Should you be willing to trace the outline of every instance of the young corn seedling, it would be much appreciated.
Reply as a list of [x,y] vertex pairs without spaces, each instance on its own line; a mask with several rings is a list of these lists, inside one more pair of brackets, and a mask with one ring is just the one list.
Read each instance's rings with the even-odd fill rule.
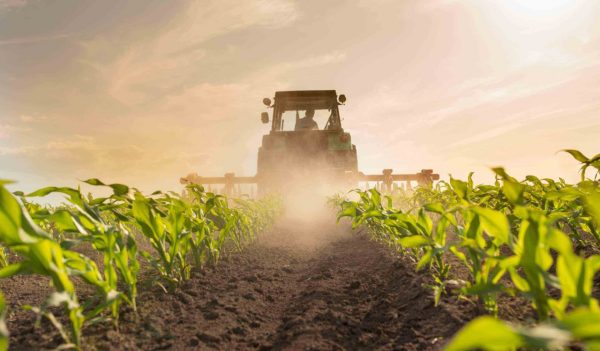
[[[139,269],[139,264],[137,260],[137,244],[121,222],[108,223],[106,217],[111,216],[113,212],[107,214],[102,211],[115,210],[115,201],[128,192],[128,187],[118,184],[112,184],[113,193],[112,197],[93,200],[84,197],[78,189],[48,187],[37,191],[27,196],[44,196],[51,193],[62,193],[67,195],[72,208],[68,209],[59,209],[48,216],[48,220],[61,232],[75,235],[76,240],[71,240],[68,245],[76,245],[77,241],[89,242],[93,248],[102,253],[103,259],[103,274],[106,285],[102,287],[105,303],[110,310],[113,321],[117,324],[119,316],[119,307],[121,300],[125,301],[136,311],[137,277]],[[127,287],[125,295],[118,292],[118,286],[119,276]],[[105,185],[96,179],[92,179],[85,182],[92,185]],[[114,203],[106,204],[110,200]],[[125,206],[122,202],[120,206]]]
[[[79,348],[81,341],[81,331],[85,318],[83,314],[83,310],[78,301],[74,285],[69,276],[70,270],[65,263],[64,250],[45,233],[35,225],[23,207],[13,195],[0,182],[0,242],[21,257],[20,261],[10,264],[0,270],[0,278],[4,278],[19,274],[39,274],[49,277],[56,292],[51,295],[42,308],[33,310],[46,317],[57,327],[66,343],[65,345]],[[44,306],[64,305],[71,323],[71,330],[69,334],[65,332],[52,313],[47,311]]]
[[[143,254],[158,272],[160,276],[168,285],[168,290],[173,290],[185,280],[189,279],[190,267],[186,260],[187,253],[190,249],[190,233],[185,229],[184,222],[185,204],[179,199],[168,199],[166,206],[145,197],[140,193],[136,193],[132,203],[131,214],[140,227],[142,232],[149,240],[157,255]],[[165,207],[165,212],[161,209]]]
[[509,230],[507,218],[499,212],[489,209],[477,207],[469,207],[460,211],[465,225],[456,227],[459,240],[450,250],[468,268],[471,278],[462,290],[464,294],[478,296],[486,311],[494,315],[498,314],[497,297],[504,289],[501,280],[507,268],[503,263],[500,248],[509,241]]

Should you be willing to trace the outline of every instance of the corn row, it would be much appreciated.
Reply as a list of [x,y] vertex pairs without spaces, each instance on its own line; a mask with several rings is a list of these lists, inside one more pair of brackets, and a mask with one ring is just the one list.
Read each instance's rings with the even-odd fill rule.
[[[366,227],[374,239],[384,242],[415,261],[416,270],[428,271],[433,279],[431,286],[436,305],[443,294],[450,292],[473,298],[491,315],[474,320],[464,328],[448,346],[447,350],[468,350],[477,349],[508,350],[526,347],[538,349],[559,349],[577,341],[592,349],[600,344],[600,327],[584,324],[600,320],[599,302],[592,295],[595,274],[600,270],[600,255],[581,256],[578,252],[587,247],[596,252],[599,244],[600,212],[600,188],[597,180],[583,177],[580,183],[572,185],[561,179],[557,181],[529,176],[523,181],[518,181],[501,168],[495,168],[496,180],[494,185],[474,185],[471,175],[464,181],[452,178],[447,182],[440,182],[433,187],[421,188],[412,193],[393,194],[383,197],[377,190],[357,191],[359,199],[355,201],[341,200],[339,218],[351,218],[353,227]],[[528,327],[513,326],[495,319],[498,313],[498,298],[503,295],[519,296],[529,301],[537,314],[539,325]],[[589,159],[577,151],[567,150],[582,163],[582,174],[591,167],[600,170],[600,154]],[[468,279],[458,279],[449,260],[450,255],[469,272]],[[549,293],[553,289],[560,292],[558,297]]]
[[[24,306],[38,315],[38,323],[43,317],[54,325],[64,340],[62,347],[80,349],[83,329],[86,324],[99,321],[111,321],[117,327],[122,303],[136,312],[137,286],[141,258],[147,259],[158,278],[154,281],[168,292],[176,290],[189,277],[192,269],[217,263],[226,241],[232,241],[235,248],[241,248],[269,226],[277,216],[281,208],[281,202],[275,197],[258,200],[229,200],[219,195],[206,192],[201,186],[189,185],[185,198],[175,193],[156,192],[148,195],[122,184],[105,184],[96,178],[84,182],[94,186],[110,187],[111,196],[97,198],[83,195],[79,189],[60,187],[47,187],[26,195],[19,192],[12,194],[4,187],[8,182],[0,181],[0,279],[20,274],[36,274],[48,277],[53,291],[41,306]],[[44,207],[28,201],[29,197],[42,197],[54,193],[63,194],[69,203],[58,207]],[[96,295],[82,305],[79,301],[73,278],[78,277],[96,289]],[[0,351],[8,349],[8,331],[4,322],[5,305],[2,297],[0,303]],[[91,245],[102,257],[101,270],[93,260],[76,251],[79,245]],[[58,306],[62,306],[69,319],[69,324],[66,328],[53,313]],[[152,248],[150,252],[140,250],[140,240],[147,240]],[[9,259],[10,255],[18,256],[15,260]]]

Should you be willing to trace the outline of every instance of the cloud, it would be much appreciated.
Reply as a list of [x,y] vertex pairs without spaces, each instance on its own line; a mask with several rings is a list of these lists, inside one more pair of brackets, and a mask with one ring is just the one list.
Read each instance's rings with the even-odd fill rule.
[[73,150],[86,151],[99,149],[99,148],[92,137],[82,136],[76,136],[69,139],[65,138],[57,139],[49,142],[45,144],[14,147],[0,147],[0,155],[21,155],[31,157],[36,157],[43,151],[43,157],[62,159],[68,158],[68,153]]
[[17,126],[9,124],[0,124],[0,139],[3,138],[8,138],[12,136],[14,136],[14,134],[29,131],[32,129],[25,127]]
[[321,54],[313,54],[294,60],[281,62],[266,66],[247,75],[239,80],[239,82],[249,87],[269,87],[269,91],[262,92],[265,94],[271,94],[278,90],[292,89],[292,83],[288,77],[295,77],[302,76],[306,74],[314,74],[313,69],[324,66],[341,63],[347,59],[347,54],[339,50],[335,50],[330,52],[326,52]]
[[[119,38],[111,37],[98,37],[90,41],[81,43],[86,53],[82,62],[93,68],[99,73],[107,88],[108,93],[115,99],[125,105],[130,106],[145,103],[188,84],[190,79],[198,75],[201,69],[201,63],[207,54],[202,44],[211,39],[234,31],[254,26],[261,26],[275,29],[289,24],[299,18],[295,3],[290,0],[252,0],[240,2],[233,0],[190,1],[189,5],[175,21],[155,35],[130,43],[119,45]],[[106,52],[114,51],[116,45],[124,48],[111,59],[106,60]]]
[[0,14],[4,11],[9,11],[26,6],[28,2],[28,0],[0,0]]
[[338,51],[332,52],[321,55],[311,56],[300,60],[284,63],[281,64],[278,70],[287,71],[298,69],[315,67],[334,63],[338,63],[344,61],[346,57],[345,53]]
[[247,106],[245,102],[250,102],[249,96],[251,93],[251,89],[247,84],[241,83],[221,84],[201,83],[187,88],[164,97],[163,101],[159,107],[160,111],[181,117],[191,117],[195,120],[199,121],[203,124],[233,116],[243,111],[243,106]]
[[[166,148],[162,151],[154,150],[150,151],[143,147],[133,143],[118,145],[89,136],[76,135],[69,138],[59,138],[42,144],[12,147],[0,147],[0,158],[10,158],[27,159],[29,163],[34,164],[40,173],[51,172],[55,176],[66,176],[70,179],[89,177],[116,178],[129,182],[140,182],[140,175],[149,171],[163,168],[176,170],[180,173],[193,169],[192,165],[200,164],[208,159],[208,155],[204,152],[179,150]],[[8,167],[5,171],[12,171]],[[175,183],[176,179],[171,182]]]
[[485,131],[476,135],[469,137],[461,139],[446,146],[449,148],[473,144],[483,141],[488,140],[494,137],[499,136],[523,126],[523,122],[513,122],[513,123],[502,125]]
[[29,115],[22,115],[18,117],[22,122],[27,123],[31,123],[43,121],[48,120],[47,116],[41,115],[35,115],[37,116]]
[[[0,46],[14,45],[34,43],[57,40],[65,39],[70,37],[70,35],[62,34],[58,34],[59,35],[36,36],[23,37],[17,38],[13,38],[4,40],[0,40]],[[1,12],[1,7],[0,10]]]

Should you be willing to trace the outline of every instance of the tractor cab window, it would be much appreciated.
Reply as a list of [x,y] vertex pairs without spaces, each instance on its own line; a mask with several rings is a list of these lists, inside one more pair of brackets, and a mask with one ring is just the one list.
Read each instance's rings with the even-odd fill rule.
[[331,121],[333,120],[332,115],[334,111],[326,109],[308,109],[304,110],[284,111],[281,116],[282,120],[282,126],[281,130],[285,131],[314,130],[335,129]]

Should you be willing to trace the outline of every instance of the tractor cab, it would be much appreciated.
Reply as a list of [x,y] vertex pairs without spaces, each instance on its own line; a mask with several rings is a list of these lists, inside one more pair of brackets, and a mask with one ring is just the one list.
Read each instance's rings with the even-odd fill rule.
[[[338,131],[342,129],[338,106],[344,103],[346,99],[344,95],[339,95],[339,101],[335,90],[327,90],[323,91],[296,91],[276,92],[275,97],[275,102],[272,106],[269,98],[263,99],[263,103],[273,109],[272,132],[287,131],[320,130]],[[263,123],[269,123],[268,114],[263,114]],[[310,127],[310,122],[302,123],[309,119],[313,121],[316,127]]]
[[[258,153],[257,176],[261,179],[269,179],[268,183],[275,183],[279,180],[308,173],[342,178],[345,172],[357,172],[357,165],[356,148],[351,142],[351,136],[342,129],[339,108],[346,100],[344,95],[337,95],[336,90],[312,90],[310,91],[284,91],[276,92],[273,103],[269,98],[263,99],[263,103],[272,110],[271,129],[270,133],[263,136],[262,144]],[[262,112],[261,119],[263,123],[270,123],[269,112]]]

